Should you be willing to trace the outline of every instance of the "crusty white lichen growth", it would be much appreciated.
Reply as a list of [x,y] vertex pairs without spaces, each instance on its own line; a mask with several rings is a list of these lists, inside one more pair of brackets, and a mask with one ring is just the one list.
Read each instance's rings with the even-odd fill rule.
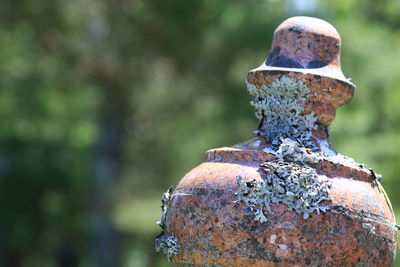
[[174,256],[178,254],[178,249],[179,251],[180,246],[178,242],[178,238],[172,235],[168,235],[164,233],[165,229],[165,224],[170,200],[171,200],[173,188],[171,186],[163,195],[161,200],[162,204],[161,208],[162,210],[162,215],[160,220],[156,223],[161,227],[162,231],[160,235],[156,238],[155,247],[155,248],[158,253],[161,249],[168,257],[169,261],[173,255]]
[[362,228],[367,229],[369,232],[369,234],[376,234],[375,229],[375,228],[372,224],[368,223],[362,223]]
[[176,256],[178,253],[180,246],[178,242],[178,238],[172,235],[162,235],[156,239],[156,243],[155,248],[158,253],[161,249],[167,256],[170,261],[171,257]]
[[308,100],[311,95],[311,90],[303,82],[293,78],[284,76],[272,82],[269,86],[262,85],[259,89],[253,84],[247,82],[247,87],[250,94],[254,96],[254,100],[250,102],[255,108],[255,115],[260,120],[264,120],[262,127],[255,132],[264,137],[270,142],[275,145],[279,145],[281,137],[301,140],[303,144],[309,147],[314,147],[311,141],[312,137],[310,131],[317,128],[316,123],[317,119],[314,112],[307,114],[303,114],[304,110],[302,102]]
[[274,154],[280,162],[290,161],[304,163],[317,163],[322,159],[322,155],[320,153],[316,153],[309,150],[297,142],[292,140],[288,138],[282,138],[280,142],[281,143],[276,151],[272,150],[270,153]]
[[256,221],[265,222],[267,221],[267,217],[264,215],[263,210],[264,208],[271,212],[269,204],[270,205],[271,201],[269,197],[272,195],[269,189],[264,181],[260,181],[254,180],[245,182],[241,176],[237,176],[238,191],[235,193],[238,198],[237,203],[244,202],[254,213]]
[[170,187],[163,195],[161,200],[162,204],[161,208],[162,210],[162,215],[160,221],[157,222],[158,225],[164,230],[165,223],[168,209],[170,199],[171,199],[173,187]]
[[236,194],[238,198],[238,202],[244,202],[254,212],[255,220],[262,222],[266,222],[268,220],[263,211],[266,210],[271,213],[271,204],[283,204],[287,205],[287,210],[292,210],[303,215],[303,219],[307,219],[311,213],[315,211],[319,214],[322,210],[324,212],[330,209],[329,206],[323,205],[322,202],[331,200],[329,194],[331,183],[328,178],[319,177],[314,168],[307,164],[320,161],[317,155],[308,151],[298,143],[292,140],[286,138],[281,140],[281,144],[276,151],[272,150],[276,157],[276,161],[267,162],[263,163],[260,170],[265,174],[262,180],[258,180],[244,181],[241,177],[237,177],[238,190]]
[[[269,147],[264,148],[263,151],[267,153],[274,154],[281,162],[285,158],[290,161],[296,161],[308,163],[308,164],[317,163],[321,161],[326,161],[331,162],[335,164],[348,165],[356,165],[360,167],[364,168],[364,164],[357,163],[351,158],[343,155],[332,150],[328,155],[325,151],[316,152],[308,149],[304,146],[298,142],[292,140],[288,138],[282,138],[279,147],[274,150],[273,148]],[[381,175],[374,173],[377,177],[377,179],[381,179]]]

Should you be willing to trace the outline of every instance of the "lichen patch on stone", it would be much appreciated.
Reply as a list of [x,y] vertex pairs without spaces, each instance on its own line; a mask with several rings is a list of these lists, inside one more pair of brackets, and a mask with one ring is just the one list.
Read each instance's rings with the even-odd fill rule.
[[307,101],[312,94],[310,89],[301,81],[283,75],[281,78],[276,80],[269,85],[262,85],[259,89],[253,84],[247,82],[248,92],[255,97],[251,103],[255,108],[255,115],[261,122],[260,128],[255,133],[264,137],[271,143],[279,146],[281,138],[288,138],[301,140],[302,143],[308,147],[314,148],[311,131],[317,129],[316,123],[317,119],[314,113],[304,114],[305,109],[302,102]]
[[172,235],[160,235],[156,240],[156,244],[155,248],[158,253],[161,249],[167,256],[170,261],[171,257],[175,256],[178,254],[180,246],[178,242],[178,238]]
[[[317,163],[321,161],[327,161],[336,164],[350,166],[356,166],[364,169],[364,164],[357,163],[351,158],[343,155],[332,150],[327,153],[321,150],[320,152],[313,151],[298,142],[292,140],[288,138],[281,138],[280,145],[274,149],[270,147],[263,148],[263,151],[274,155],[281,161],[283,157],[287,160],[303,162],[309,164],[313,164]],[[374,173],[378,180],[381,179],[381,175]]]
[[239,175],[237,178],[238,189],[236,193],[239,202],[244,202],[254,213],[256,221],[265,222],[269,220],[264,213],[265,210],[272,214],[271,205],[276,204],[283,204],[287,205],[287,210],[296,212],[303,215],[303,219],[307,219],[311,213],[315,211],[318,213],[328,211],[330,207],[322,203],[325,201],[330,201],[329,192],[331,185],[331,181],[327,178],[319,177],[315,169],[308,164],[318,162],[320,159],[318,155],[308,150],[295,141],[286,138],[281,140],[280,146],[275,150],[269,151],[276,156],[276,160],[264,163],[260,165],[260,169],[263,179],[245,181]]
[[169,205],[172,195],[173,188],[171,186],[163,195],[161,200],[162,204],[161,206],[162,212],[161,219],[157,223],[162,230],[161,234],[156,238],[155,247],[156,251],[158,252],[161,250],[167,255],[169,260],[174,256],[178,254],[180,246],[178,242],[179,241],[177,237],[169,234],[165,234],[165,222],[166,222]]
[[369,234],[376,234],[375,229],[375,228],[372,224],[368,223],[362,223],[362,228],[367,229],[369,232]]
[[160,221],[157,222],[158,225],[164,230],[165,223],[168,209],[169,204],[172,194],[173,187],[170,187],[163,195],[161,200],[162,204],[161,208],[162,210],[162,215]]
[[284,138],[279,142],[281,143],[276,151],[271,152],[277,157],[278,161],[283,162],[288,161],[288,162],[311,163],[316,163],[320,161],[322,157],[320,153],[315,153],[303,146],[299,144],[299,143],[288,138]]

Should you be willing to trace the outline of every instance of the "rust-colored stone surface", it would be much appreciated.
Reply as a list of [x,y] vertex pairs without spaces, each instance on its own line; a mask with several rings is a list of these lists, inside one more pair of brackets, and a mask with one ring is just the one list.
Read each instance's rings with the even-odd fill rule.
[[[187,174],[177,186],[172,197],[167,219],[166,232],[173,233],[180,241],[180,253],[172,259],[173,266],[341,266],[391,266],[396,246],[396,233],[394,216],[384,197],[372,183],[367,181],[347,178],[355,170],[350,168],[336,173],[332,168],[330,175],[332,186],[330,193],[332,200],[329,204],[333,209],[319,215],[314,213],[305,221],[302,216],[292,211],[286,211],[285,204],[272,205],[272,214],[264,210],[270,220],[264,224],[254,220],[254,215],[244,203],[235,203],[237,186],[236,177],[241,176],[244,180],[263,179],[263,175],[256,164],[250,164],[246,161],[226,164],[222,158],[218,162],[212,161],[203,163]],[[250,155],[258,151],[245,151]],[[371,229],[365,227],[371,225]],[[183,265],[188,263],[193,265]]]
[[[165,222],[161,223],[163,235],[176,237],[179,245],[177,254],[169,255],[173,266],[323,266],[392,266],[396,249],[396,223],[392,209],[375,173],[366,167],[336,153],[329,145],[327,127],[334,119],[336,109],[350,101],[354,92],[354,85],[345,78],[340,68],[340,37],[332,25],[314,18],[296,17],[285,21],[276,29],[270,55],[264,64],[248,73],[247,81],[259,89],[269,85],[283,76],[304,83],[311,91],[310,97],[300,103],[305,115],[314,112],[316,117],[315,126],[311,132],[313,147],[305,147],[300,139],[285,143],[287,147],[293,143],[291,155],[301,159],[285,158],[280,145],[268,143],[262,135],[233,147],[226,147],[207,151],[205,162],[192,170],[177,185],[168,202]],[[264,162],[279,162],[310,173],[310,179],[329,184],[328,196],[320,204],[329,208],[323,213],[314,211],[305,217],[283,203],[270,203],[270,212],[262,205],[262,212],[268,221],[257,221],[253,210],[246,203],[238,201],[239,182],[238,177],[250,188],[257,184],[266,183],[266,175],[275,170]],[[261,120],[260,127],[268,127]],[[302,157],[305,162],[299,164]]]
[[281,23],[275,31],[271,50],[269,56],[264,64],[257,69],[260,70],[275,70],[279,71],[290,70],[295,70],[299,72],[315,74],[340,80],[352,86],[354,85],[346,79],[341,70],[340,63],[341,38],[335,28],[330,24],[320,19],[308,17],[292,17]]

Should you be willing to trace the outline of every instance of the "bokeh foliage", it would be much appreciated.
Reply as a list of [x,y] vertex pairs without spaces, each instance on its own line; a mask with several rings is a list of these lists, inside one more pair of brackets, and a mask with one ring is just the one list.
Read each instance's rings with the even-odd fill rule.
[[[374,1],[370,0],[288,0],[220,1],[102,0],[34,0],[2,0],[0,11],[0,142],[0,266],[168,266],[166,258],[154,252],[154,239],[159,231],[155,222],[160,216],[160,195],[171,185],[175,185],[184,174],[203,160],[204,151],[211,148],[231,145],[250,138],[257,124],[244,84],[247,71],[260,65],[267,56],[274,28],[285,18],[296,15],[308,15],[325,19],[337,28],[343,39],[342,70],[358,86],[352,103],[339,110],[331,130],[331,140],[338,151],[373,168],[384,176],[383,183],[396,211],[400,215],[399,177],[400,147],[400,30],[400,2],[395,0]],[[116,238],[102,238],[102,231],[106,231]],[[106,255],[103,261],[97,255]]]

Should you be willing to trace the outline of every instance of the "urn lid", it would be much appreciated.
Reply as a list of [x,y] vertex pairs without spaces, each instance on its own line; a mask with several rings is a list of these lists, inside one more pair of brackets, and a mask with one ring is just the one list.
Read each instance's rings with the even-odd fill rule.
[[252,71],[273,71],[292,72],[307,73],[336,79],[346,83],[349,87],[354,87],[350,80],[345,77],[341,70],[340,61],[341,39],[339,34],[333,26],[327,22],[316,18],[301,16],[289,18],[280,24],[275,30],[271,50],[267,59],[262,65]]

